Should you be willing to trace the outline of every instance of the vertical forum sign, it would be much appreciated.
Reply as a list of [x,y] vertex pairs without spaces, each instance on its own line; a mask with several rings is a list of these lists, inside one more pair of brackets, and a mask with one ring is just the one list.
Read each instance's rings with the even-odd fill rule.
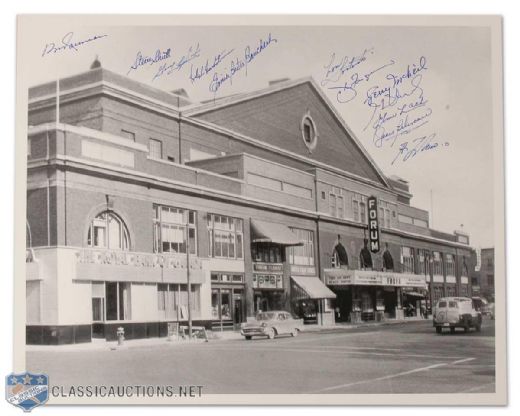
[[368,226],[369,230],[369,237],[370,251],[373,253],[377,253],[380,251],[379,226],[378,216],[377,197],[371,196],[367,199],[368,207],[368,214],[369,222]]

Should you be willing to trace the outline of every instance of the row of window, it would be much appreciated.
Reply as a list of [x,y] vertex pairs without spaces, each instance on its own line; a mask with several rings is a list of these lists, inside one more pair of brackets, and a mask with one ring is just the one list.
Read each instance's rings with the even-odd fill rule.
[[[430,274],[443,276],[445,270],[445,275],[454,277],[456,274],[455,255],[448,253],[443,253],[436,251],[432,251],[421,249],[416,249],[409,247],[401,247],[401,261],[404,271],[410,273],[431,275]],[[464,257],[461,273],[462,276],[469,276],[468,269],[465,258]]]
[[[328,197],[329,207],[329,214],[334,217],[342,219],[347,218],[346,207],[347,207],[346,196],[343,189],[336,187],[332,187]],[[355,193],[352,196],[352,220],[361,223],[367,223],[367,196]],[[391,216],[395,217],[395,211],[392,206],[384,201],[379,201],[379,219],[381,227],[390,228],[391,224]],[[326,192],[322,191],[322,199],[327,199]]]
[[[190,254],[197,255],[197,229],[196,212],[191,210],[158,205],[154,207],[153,221],[154,237],[154,252],[187,254],[188,249]],[[243,219],[214,214],[208,214],[207,219],[208,245],[209,256],[217,258],[243,259]],[[130,250],[130,239],[128,230],[122,219],[112,211],[104,211],[92,220],[88,232],[87,242],[90,247],[124,250]],[[293,228],[293,231],[299,240],[305,243],[301,246],[289,248],[290,264],[314,266],[314,231]],[[254,261],[276,263],[280,263],[284,261],[282,250],[280,245],[252,244],[252,256]]]

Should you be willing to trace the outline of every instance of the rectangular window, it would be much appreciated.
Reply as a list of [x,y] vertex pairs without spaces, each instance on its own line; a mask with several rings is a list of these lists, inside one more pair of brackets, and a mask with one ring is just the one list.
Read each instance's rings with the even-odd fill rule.
[[106,300],[106,314],[107,320],[131,320],[131,284],[127,282],[106,282],[105,292]]
[[282,191],[282,181],[277,180],[251,173],[248,173],[247,178],[247,182],[252,185],[258,186],[260,187],[277,191]]
[[443,276],[444,274],[443,270],[444,268],[443,261],[443,257],[442,253],[435,251],[433,253],[433,274]]
[[445,255],[446,269],[446,275],[449,276],[455,276],[455,262],[454,255],[452,254],[447,254]]
[[252,257],[253,261],[257,262],[274,263],[282,263],[283,261],[281,247],[280,245],[264,243],[253,243],[251,246]]
[[401,214],[399,214],[398,217],[399,222],[410,224],[413,224],[413,218],[409,216]]
[[420,227],[427,228],[428,226],[428,225],[427,221],[415,218],[413,218],[413,224]]
[[189,244],[190,254],[197,254],[197,249],[196,214],[194,211],[178,208],[163,206],[155,206],[154,231],[155,235],[154,240],[154,248],[155,252],[173,253],[179,253],[186,254],[186,249]]
[[155,159],[162,159],[162,153],[163,155],[162,146],[162,142],[159,140],[150,138],[149,141],[149,157]]
[[417,274],[430,276],[430,265],[428,257],[428,251],[423,249],[418,249],[417,251],[418,261]]
[[290,228],[296,235],[299,240],[304,242],[304,246],[295,246],[289,247],[288,251],[289,255],[289,260],[290,264],[310,266],[314,266],[314,243],[313,238],[314,234],[313,231],[309,230],[294,228]]
[[352,201],[353,220],[360,223],[367,223],[366,197],[366,196],[358,194],[354,194]]
[[208,229],[209,252],[211,257],[218,257],[236,259],[243,258],[243,219],[214,214],[208,214],[208,221],[207,225]]
[[121,135],[126,138],[130,140],[135,142],[135,133],[127,130],[121,129]]
[[344,198],[342,189],[333,186],[329,194],[329,209],[330,215],[334,217],[344,219]]
[[403,267],[405,273],[415,273],[414,249],[410,247],[401,247],[401,260]]

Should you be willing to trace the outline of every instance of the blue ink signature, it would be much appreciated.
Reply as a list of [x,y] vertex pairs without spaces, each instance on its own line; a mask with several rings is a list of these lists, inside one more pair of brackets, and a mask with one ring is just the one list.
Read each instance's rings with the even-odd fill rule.
[[179,71],[187,64],[193,60],[200,57],[200,48],[198,43],[196,47],[190,46],[187,52],[183,55],[177,60],[170,61],[164,62],[159,66],[157,72],[153,75],[152,81],[154,81],[158,78],[164,75],[171,75],[175,71]]
[[152,65],[159,62],[171,58],[171,47],[162,52],[158,48],[153,55],[149,56],[143,55],[141,51],[138,51],[134,62],[130,67],[127,73],[127,76],[132,70],[136,70],[142,66],[147,65]]
[[233,77],[245,68],[245,74],[247,77],[247,70],[248,64],[252,63],[258,56],[272,44],[278,43],[278,39],[274,38],[270,32],[266,39],[261,38],[255,48],[248,45],[244,48],[243,57],[234,57],[229,63],[229,68],[225,68],[220,73],[215,71],[209,85],[209,90],[215,94],[224,84],[228,83],[232,84]]
[[336,100],[340,103],[344,104],[349,102],[356,98],[357,94],[357,87],[360,83],[365,82],[369,82],[371,77],[377,72],[382,70],[387,67],[396,64],[395,60],[391,59],[390,61],[381,66],[367,72],[361,75],[357,72],[352,74],[350,78],[341,85],[339,85],[328,87],[328,89],[337,91],[336,94]]
[[450,142],[439,143],[438,141],[434,141],[436,138],[436,132],[428,136],[423,136],[412,140],[412,143],[404,142],[400,144],[399,149],[396,155],[391,164],[393,164],[399,161],[405,162],[424,152],[426,152],[441,148],[442,147],[450,147]]
[[374,55],[374,48],[366,49],[366,47],[361,55],[349,57],[348,55],[343,56],[339,62],[336,62],[336,52],[332,53],[329,63],[324,66],[326,70],[325,76],[321,82],[321,86],[325,87],[329,84],[338,82],[345,72],[349,71],[368,59],[367,54]]
[[218,65],[222,63],[225,58],[234,51],[234,49],[228,50],[224,49],[217,54],[213,57],[212,61],[206,59],[206,61],[203,65],[199,65],[195,66],[192,64],[190,69],[190,73],[189,77],[192,83],[202,78],[207,75],[215,69]]
[[108,36],[107,34],[99,35],[95,35],[83,40],[77,41],[73,41],[74,32],[69,32],[65,34],[61,40],[61,43],[56,44],[55,42],[47,43],[44,48],[41,56],[43,57],[50,54],[56,54],[56,53],[68,50],[75,51],[75,52],[79,51],[79,47],[94,41],[104,38]]

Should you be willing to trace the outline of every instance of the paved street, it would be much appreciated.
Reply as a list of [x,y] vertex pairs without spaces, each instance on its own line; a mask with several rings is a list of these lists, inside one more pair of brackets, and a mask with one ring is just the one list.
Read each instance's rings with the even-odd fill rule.
[[115,351],[106,349],[74,350],[59,347],[27,352],[27,370],[48,373],[53,385],[128,385],[132,384],[169,385],[203,385],[203,393],[427,393],[494,392],[494,321],[485,318],[481,333],[471,332],[466,334],[461,330],[452,335],[447,331],[441,335],[436,335],[430,320],[374,327],[325,331],[318,333],[304,333],[295,338],[286,337],[273,340],[256,339],[252,341],[238,340],[219,340],[190,345],[161,342]]

